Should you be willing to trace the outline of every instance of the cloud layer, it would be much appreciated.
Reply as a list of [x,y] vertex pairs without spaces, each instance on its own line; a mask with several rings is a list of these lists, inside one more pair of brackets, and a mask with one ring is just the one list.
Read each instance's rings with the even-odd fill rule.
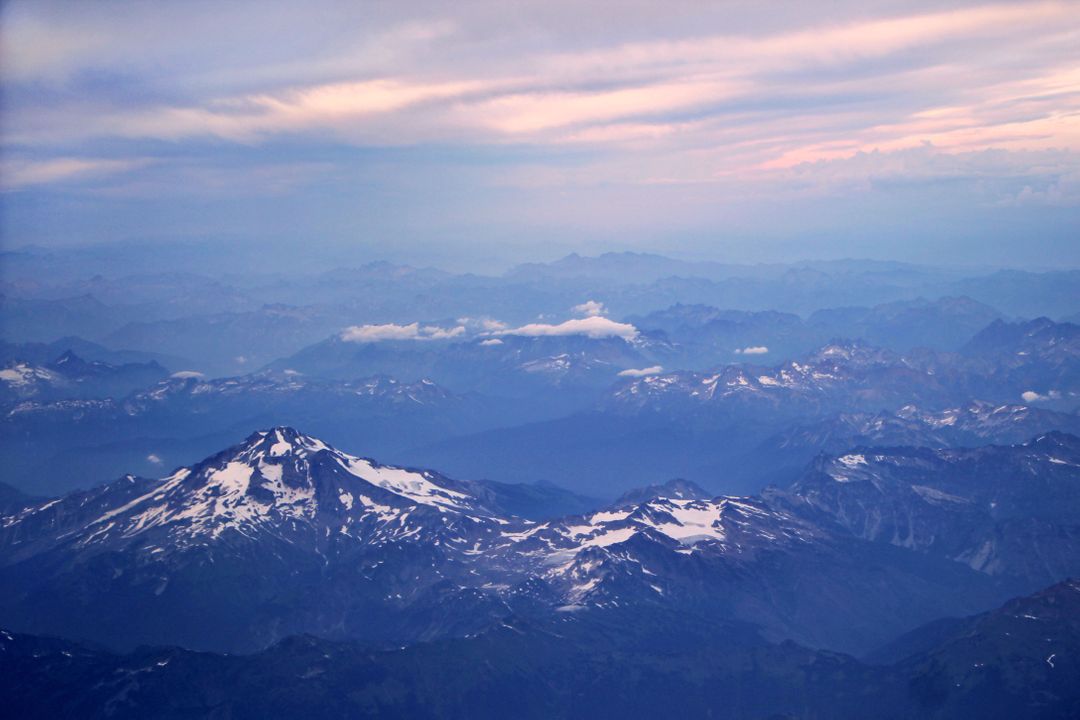
[[634,378],[645,377],[658,374],[664,371],[662,366],[657,365],[650,367],[638,369],[626,369],[616,373],[620,377],[630,377]]
[[532,337],[551,336],[565,336],[580,335],[595,339],[617,337],[627,340],[631,340],[637,337],[639,331],[631,324],[616,322],[600,316],[589,317],[569,320],[556,324],[532,323],[516,328],[500,331],[500,334]]
[[597,2],[586,11],[570,3],[270,4],[250,2],[124,4],[123,13],[97,3],[42,2],[5,4],[0,47],[5,113],[0,150],[6,235],[39,242],[67,234],[136,230],[155,219],[189,233],[222,226],[255,236],[267,230],[354,240],[356,227],[413,241],[503,244],[575,236],[578,243],[662,247],[672,237],[720,236],[748,253],[760,247],[747,239],[799,235],[802,246],[841,227],[853,237],[883,237],[882,227],[903,224],[896,237],[936,231],[947,238],[1003,233],[1001,216],[1019,224],[1047,207],[1066,213],[1045,222],[1049,233],[1076,219],[1080,198],[1080,5],[1076,2],[946,2],[808,4]]
[[408,325],[388,324],[377,324],[350,326],[341,332],[340,339],[346,342],[363,343],[369,343],[386,341],[441,340],[449,339],[461,336],[466,332],[466,328],[460,325],[452,328],[443,328],[436,326],[421,326],[417,321]]

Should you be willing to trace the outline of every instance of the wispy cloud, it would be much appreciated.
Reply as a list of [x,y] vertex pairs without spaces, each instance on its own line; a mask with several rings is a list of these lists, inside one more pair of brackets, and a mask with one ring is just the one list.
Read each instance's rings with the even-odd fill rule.
[[[919,182],[938,171],[972,179],[970,203],[992,207],[1073,206],[1080,151],[1080,6],[1075,2],[918,2],[904,8],[852,2],[790,6],[782,13],[748,4],[737,12],[694,2],[674,11],[657,3],[601,4],[586,17],[571,4],[417,3],[356,8],[335,2],[318,7],[237,3],[131,4],[125,13],[104,12],[98,4],[14,3],[5,8],[0,57],[6,105],[1,150],[25,164],[6,175],[5,185],[31,188],[71,182],[71,193],[109,188],[118,196],[170,197],[221,179],[250,195],[341,196],[341,227],[372,219],[351,198],[381,193],[423,211],[380,214],[433,225],[408,231],[468,233],[478,227],[511,238],[515,230],[649,233],[730,226],[731,219],[792,198],[875,191],[882,176]],[[1045,153],[1050,162],[1032,163],[1033,153]],[[152,174],[137,163],[153,156]]]
[[36,185],[99,177],[124,172],[146,166],[151,160],[142,158],[120,159],[112,159],[69,157],[61,157],[39,160],[27,160],[11,159],[0,162],[0,188],[7,190],[14,190]]

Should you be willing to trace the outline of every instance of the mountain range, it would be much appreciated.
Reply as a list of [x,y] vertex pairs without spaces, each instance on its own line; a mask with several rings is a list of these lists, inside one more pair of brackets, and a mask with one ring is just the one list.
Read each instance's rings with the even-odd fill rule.
[[302,253],[288,269],[268,273],[266,257],[232,245],[205,266],[205,249],[131,244],[124,246],[0,252],[0,687],[5,717],[648,718],[674,716],[777,720],[1080,718],[1080,333],[1076,271],[1022,272],[857,260],[741,265],[631,253],[576,255],[483,276],[380,262],[326,267]]
[[1,580],[8,591],[0,602],[0,624],[21,632],[52,634],[128,649],[140,644],[175,644],[198,649],[251,651],[298,632],[390,646],[474,634],[512,615],[540,619],[597,608],[649,608],[690,613],[713,621],[752,623],[769,640],[791,639],[817,647],[861,653],[936,617],[971,614],[1013,594],[1030,591],[1077,573],[1075,549],[1064,538],[1078,538],[1080,439],[1055,433],[1024,444],[957,451],[878,448],[817,460],[800,481],[757,497],[713,497],[684,481],[652,489],[582,515],[533,521],[507,512],[507,487],[455,481],[435,472],[388,466],[344,453],[290,428],[274,428],[160,480],[128,476],[103,486],[17,508],[0,518]]

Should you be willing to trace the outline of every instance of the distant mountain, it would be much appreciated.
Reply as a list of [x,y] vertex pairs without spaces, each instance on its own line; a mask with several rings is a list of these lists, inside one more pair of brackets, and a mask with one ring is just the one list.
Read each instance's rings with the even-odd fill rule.
[[1062,406],[1075,406],[1080,396],[1080,326],[1041,319],[1024,323],[994,322],[966,343],[959,354],[915,350],[903,355],[858,341],[835,340],[798,360],[771,366],[759,366],[746,363],[722,366],[711,372],[674,372],[628,381],[611,394],[605,406],[616,411],[687,412],[705,408],[714,413],[784,413],[804,417],[841,410],[877,410],[911,404],[943,409],[975,398],[1001,402],[1062,400]]
[[40,365],[11,359],[0,372],[0,407],[10,406],[21,401],[31,400],[48,402],[63,399],[105,398],[125,395],[132,391],[167,377],[167,371],[156,362],[123,364],[118,366],[98,361],[87,361],[69,350],[50,362]]
[[950,351],[959,349],[965,342],[992,322],[1002,319],[1001,313],[993,307],[966,297],[942,297],[932,302],[921,298],[884,304],[869,308],[840,308],[817,311],[808,318],[807,325],[819,329],[829,337],[850,337],[862,339],[872,344],[901,352],[919,347]]
[[554,400],[553,390],[568,392],[562,407],[582,408],[589,403],[581,393],[591,391],[594,395],[612,384],[623,370],[651,367],[664,358],[668,346],[663,338],[640,336],[631,340],[620,337],[589,337],[585,335],[529,336],[506,334],[495,338],[478,337],[458,342],[426,342],[412,341],[365,343],[352,342],[335,336],[270,365],[276,371],[293,370],[317,377],[344,378],[389,372],[404,379],[428,377],[459,392],[478,391],[490,395],[523,396],[538,395]]
[[618,508],[638,505],[653,500],[661,498],[668,498],[674,500],[709,500],[715,495],[692,482],[681,479],[673,479],[664,483],[631,490],[619,497],[611,506]]
[[0,341],[0,363],[7,363],[11,361],[22,361],[37,364],[45,364],[70,351],[89,361],[96,361],[116,365],[155,362],[172,371],[181,370],[192,366],[192,361],[183,358],[157,353],[132,350],[115,350],[77,336],[67,336],[48,343],[15,343]]
[[258,306],[257,301],[240,288],[204,274],[171,271],[118,275],[92,274],[78,278],[68,278],[55,282],[52,276],[39,276],[36,283],[22,283],[15,288],[20,296],[28,299],[61,301],[74,297],[91,297],[112,308],[123,309],[128,317],[140,316],[155,319],[163,319],[215,312],[248,310]]
[[5,340],[13,342],[51,342],[61,337],[75,335],[98,337],[115,329],[128,320],[127,315],[107,306],[92,296],[88,295],[52,300],[14,297],[4,294],[0,299],[0,329]]
[[1011,316],[1027,317],[1050,316],[1055,317],[1074,312],[1077,308],[1077,291],[1080,286],[1080,270],[1065,270],[1046,272],[1034,272],[1015,270],[1002,270],[991,274],[958,279],[951,283],[950,294],[963,295],[990,304]]
[[990,365],[986,371],[992,381],[1006,387],[1023,388],[1025,393],[1033,393],[1033,399],[1044,401],[1063,401],[1066,406],[1074,406],[1080,396],[1080,325],[1069,323],[1057,323],[1043,317],[1028,322],[1010,323],[996,321],[979,333],[960,349],[965,356],[978,359]]
[[181,317],[128,323],[105,336],[102,341],[112,347],[122,347],[196,358],[197,362],[187,369],[195,369],[210,375],[234,375],[255,370],[280,357],[292,354],[349,324],[350,315],[345,309],[305,306],[267,305],[257,309],[229,313],[193,314]]
[[805,320],[796,314],[773,311],[722,310],[705,305],[674,305],[667,309],[625,319],[639,328],[664,332],[677,349],[678,367],[685,369],[699,369],[756,358],[776,362],[805,355],[834,338],[848,338],[900,352],[922,347],[938,350],[955,350],[1001,315],[997,310],[967,298],[943,297],[933,301],[922,299],[898,301],[871,307],[849,307],[818,310]]
[[909,548],[962,563],[989,575],[1023,578],[1029,590],[1071,576],[1080,576],[1080,485],[1080,437],[1051,432],[1025,444],[964,449],[896,448],[855,448],[839,456],[823,456],[816,460],[806,474],[785,492],[769,491],[768,498],[805,516],[828,520],[863,539]]
[[800,359],[773,366],[764,366],[747,363],[721,366],[709,373],[679,371],[626,381],[612,391],[602,407],[613,412],[634,413],[645,412],[684,416],[704,411],[717,415],[731,416],[738,414],[747,419],[784,416],[792,419],[818,416],[841,409],[878,408],[915,402],[936,406],[969,396],[971,383],[963,368],[950,363],[935,367],[920,356],[907,357],[860,342],[837,340]]
[[722,363],[741,361],[747,348],[765,358],[784,358],[801,355],[827,341],[833,335],[809,325],[797,315],[773,311],[752,312],[735,310],[721,310],[705,305],[688,305],[676,304],[664,310],[653,312],[643,316],[629,316],[626,321],[644,330],[662,331],[674,345],[678,367],[688,369],[710,368]]
[[774,364],[747,362],[719,366],[709,371],[667,371],[619,381],[589,410],[563,418],[486,431],[430,445],[416,445],[409,456],[459,475],[534,481],[553,477],[586,494],[613,497],[633,487],[681,476],[718,492],[753,492],[770,482],[786,482],[819,449],[840,449],[847,443],[925,444],[939,446],[1018,441],[1049,430],[1074,431],[1080,381],[1072,380],[1071,369],[1080,357],[1066,339],[1071,326],[1060,324],[1028,338],[1029,349],[1006,344],[1002,352],[972,348],[963,354],[919,350],[901,354],[856,341],[837,340],[795,360]]
[[572,253],[558,260],[548,263],[528,263],[516,266],[507,272],[504,277],[508,280],[534,282],[556,279],[575,279],[612,282],[623,284],[650,283],[663,278],[675,276],[720,279],[735,276],[775,275],[782,271],[782,266],[754,266],[729,264],[714,262],[689,262],[649,253],[623,252],[611,252],[592,257]]
[[24,400],[0,418],[0,461],[6,466],[8,482],[37,494],[52,494],[89,486],[130,471],[150,475],[197,460],[246,436],[252,426],[281,424],[309,426],[326,439],[384,457],[392,456],[413,443],[434,441],[529,418],[512,403],[472,394],[457,395],[425,379],[409,384],[384,376],[345,381],[320,381],[297,374],[264,373],[209,380],[194,377],[170,378],[118,399]]
[[860,413],[840,413],[817,422],[793,426],[765,440],[746,453],[744,465],[754,465],[763,476],[777,483],[794,476],[816,455],[823,452],[836,453],[855,446],[917,446],[934,448],[971,447],[986,444],[1017,444],[1042,433],[1056,431],[1080,435],[1080,414],[1058,412],[1017,404],[996,404],[977,401],[959,407],[930,411],[909,404],[894,412]]

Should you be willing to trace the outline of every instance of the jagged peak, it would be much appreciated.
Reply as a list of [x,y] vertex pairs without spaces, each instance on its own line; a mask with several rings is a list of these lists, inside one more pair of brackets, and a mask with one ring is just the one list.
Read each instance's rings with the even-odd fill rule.
[[1035,449],[1044,450],[1054,448],[1066,448],[1080,453],[1080,437],[1065,432],[1053,430],[1043,434],[1026,443],[1025,446]]
[[255,538],[258,532],[277,537],[307,537],[309,542],[321,542],[332,536],[348,536],[382,543],[398,537],[415,541],[441,533],[457,521],[480,522],[482,517],[501,521],[462,485],[433,472],[389,466],[339,451],[320,440],[289,426],[278,426],[252,433],[245,441],[156,481],[125,477],[99,489],[88,506],[85,493],[75,493],[36,507],[26,518],[45,512],[67,520],[71,527],[65,537],[78,545],[138,542],[150,532],[160,551],[176,550],[224,536]]
[[289,426],[276,426],[268,429],[257,431],[249,436],[245,440],[238,448],[238,455],[262,451],[269,457],[279,457],[289,455],[297,455],[306,456],[323,451],[329,451],[343,455],[321,440]]

